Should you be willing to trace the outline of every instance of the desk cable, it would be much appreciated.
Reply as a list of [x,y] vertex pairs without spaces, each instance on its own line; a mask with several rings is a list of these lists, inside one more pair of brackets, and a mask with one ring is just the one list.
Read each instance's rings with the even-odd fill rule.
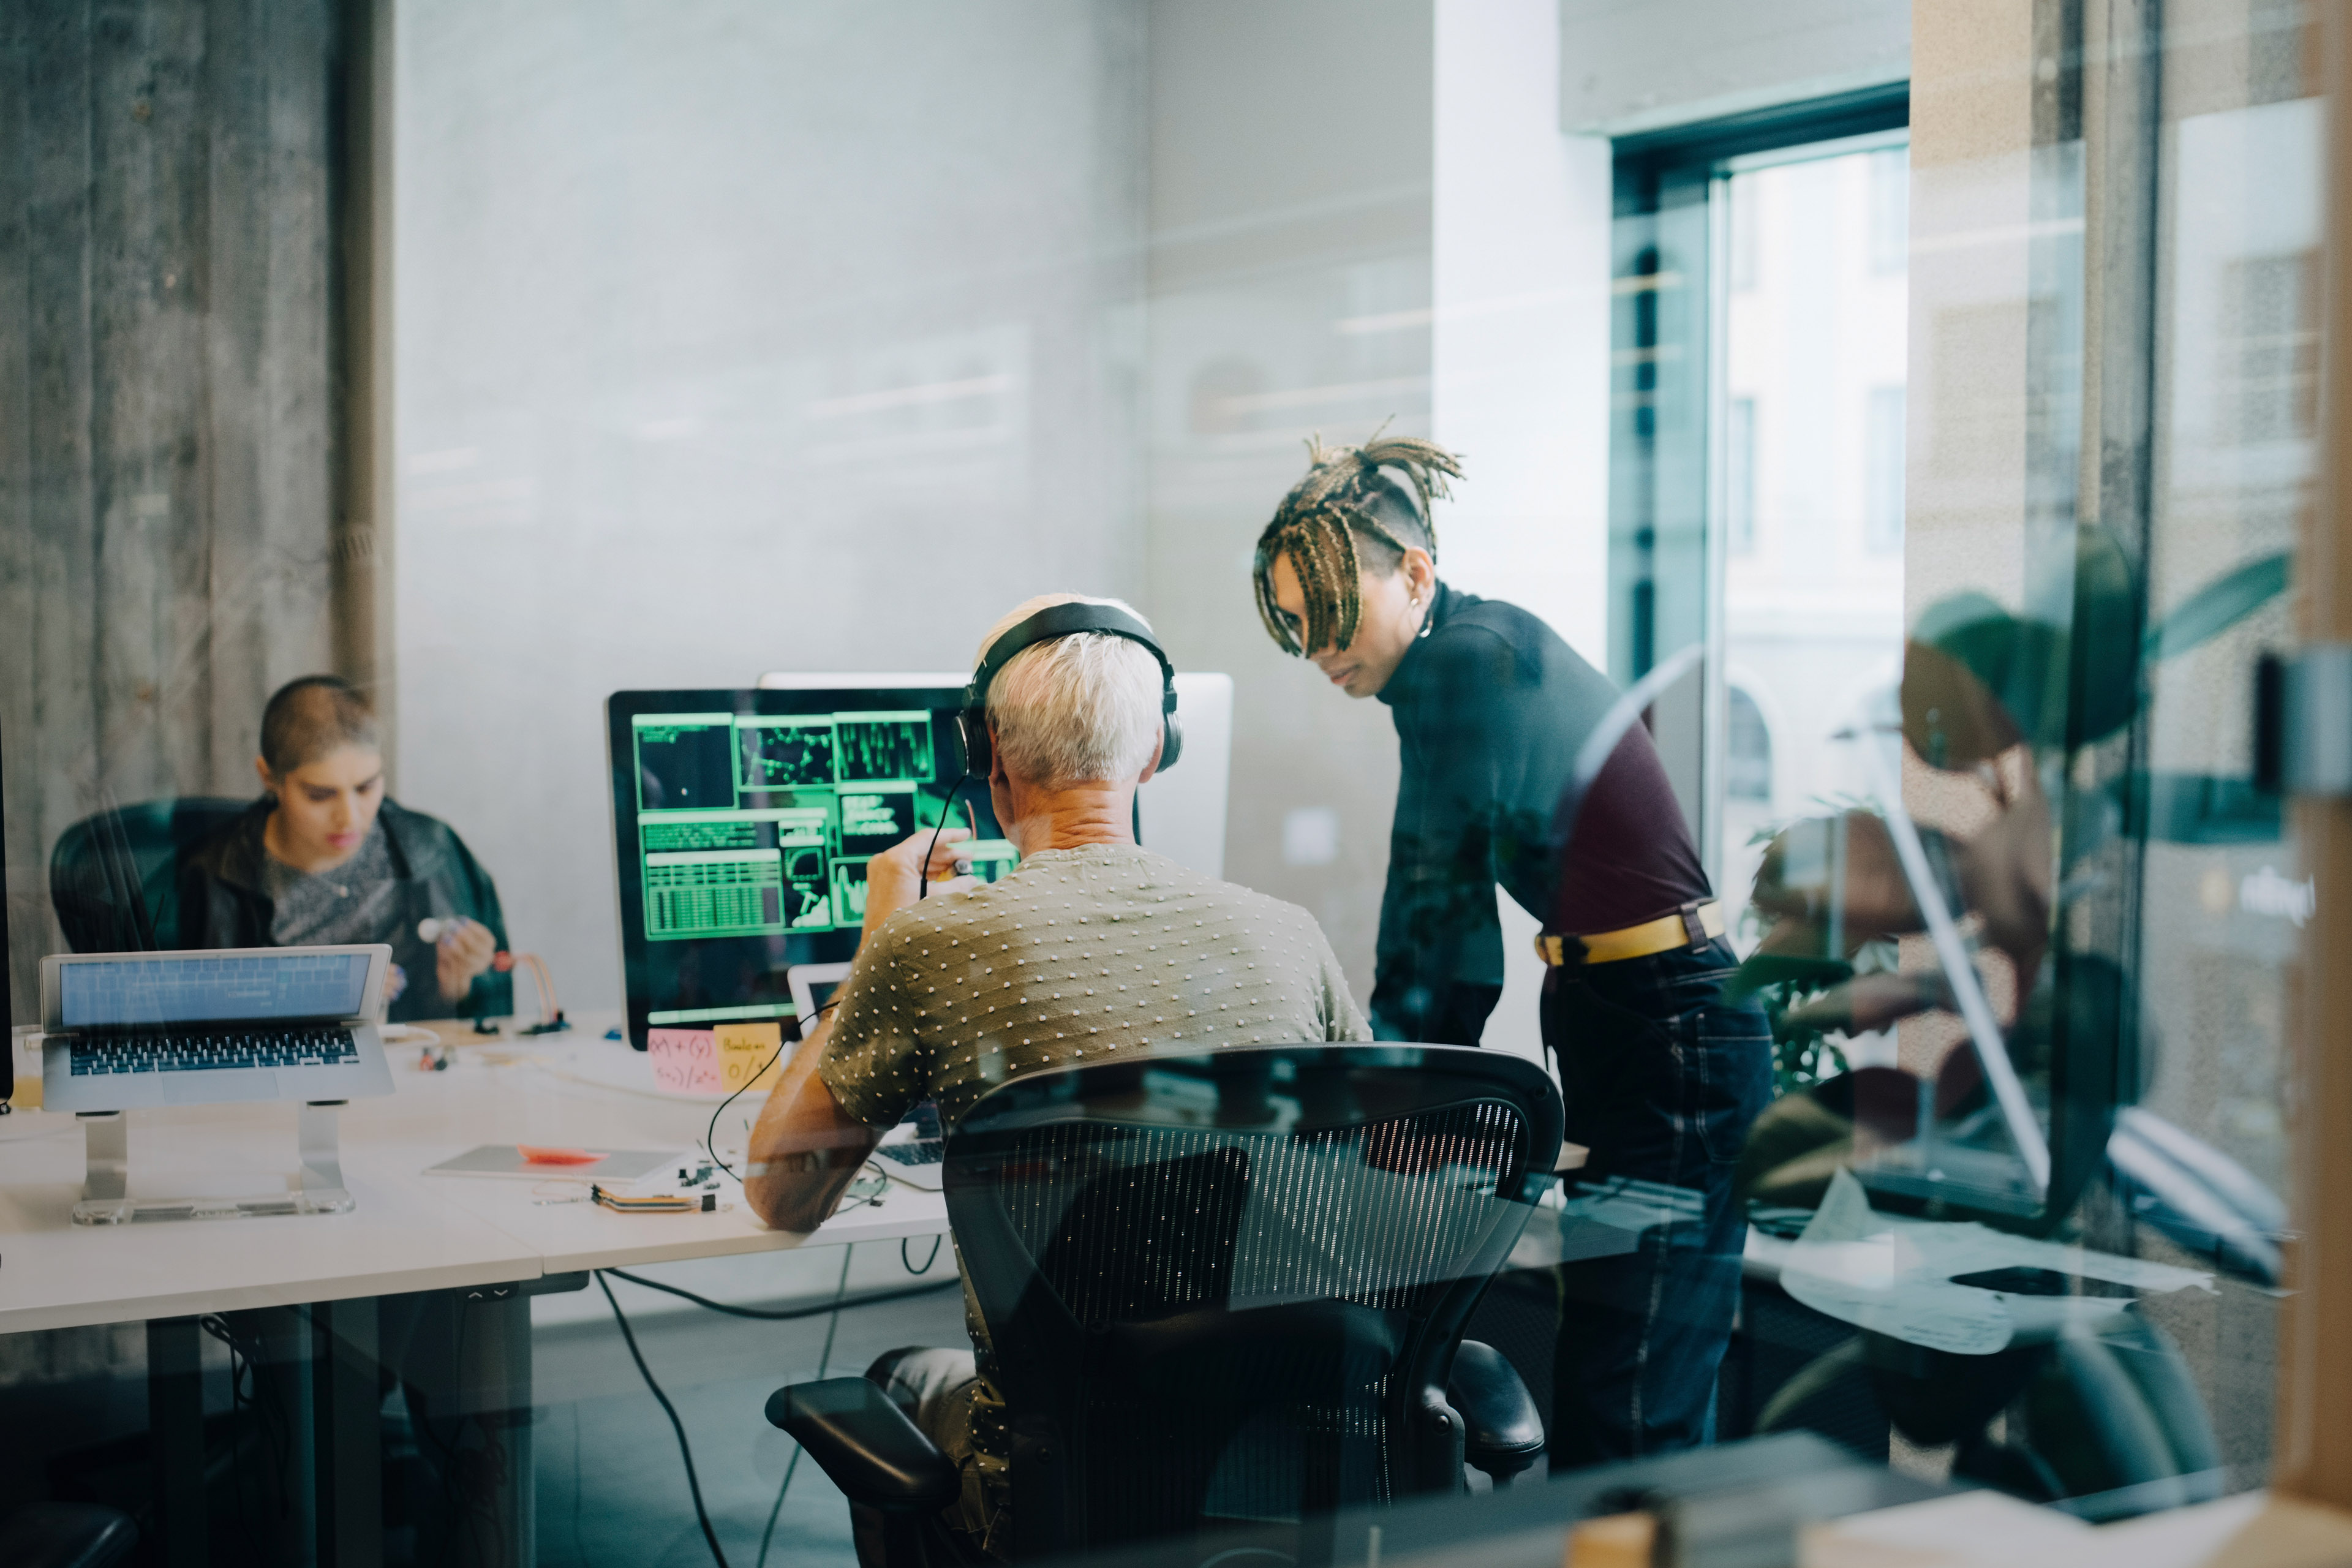
[[[688,1435],[675,1406],[651,1372],[627,1319],[607,1280],[608,1276],[677,1297],[710,1310],[735,1317],[773,1321],[796,1320],[826,1313],[829,1319],[816,1378],[827,1376],[842,1310],[939,1292],[961,1284],[960,1274],[918,1285],[848,1294],[846,1285],[855,1244],[845,1245],[841,1269],[832,1299],[820,1303],[781,1309],[752,1308],[720,1302],[684,1289],[612,1268],[595,1273],[640,1376],[670,1421],[681,1455],[697,1518],[709,1551],[719,1568],[730,1568],[707,1511]],[[761,1538],[759,1568],[764,1568],[772,1536],[803,1451],[796,1445]],[[914,1268],[904,1240],[900,1247],[902,1267],[913,1275],[927,1272],[939,1255],[936,1240],[921,1271]]]
[[[718,1154],[715,1144],[716,1125],[727,1108],[766,1074],[780,1059],[787,1044],[802,1043],[797,1039],[793,1042],[781,1042],[775,1052],[735,1090],[727,1096],[715,1110],[707,1128],[704,1145],[713,1163],[740,1183],[742,1177]],[[813,1015],[812,1021],[838,1005],[838,1000],[827,1002]]]
[[712,1526],[702,1495],[688,1435],[677,1409],[652,1373],[643,1355],[628,1321],[602,1271],[597,1271],[597,1282],[607,1300],[629,1352],[642,1378],[668,1419],[677,1441],[698,1522],[718,1568],[730,1568]]
[[[935,1293],[960,1282],[960,1275],[914,1285],[864,1291],[853,1296],[837,1293],[834,1299],[803,1306],[778,1309],[750,1308],[717,1301],[676,1286],[638,1276],[615,1267],[598,1271],[638,1286],[681,1298],[707,1310],[734,1317],[759,1321],[782,1321],[800,1320],[849,1308],[856,1308]],[[902,1267],[919,1278],[936,1258],[939,1248],[935,1238],[932,1253],[921,1270],[913,1267],[901,1241]]]
[[[796,1441],[762,1534],[755,1568],[765,1568],[772,1541],[800,1459],[806,1450]],[[854,1248],[853,1245],[845,1246],[842,1268],[837,1281],[834,1307],[821,1354],[816,1380],[822,1381],[828,1372]]]
[[[244,1456],[250,1438],[259,1441],[268,1468],[260,1503],[266,1510],[274,1490],[277,1521],[284,1521],[291,1509],[286,1478],[293,1433],[272,1357],[235,1331],[220,1313],[208,1313],[197,1317],[197,1328],[228,1349],[232,1416],[243,1418],[232,1435],[229,1469],[239,1530],[250,1550],[259,1551],[248,1506],[247,1472]],[[310,1315],[299,1306],[294,1310],[308,1324]]]

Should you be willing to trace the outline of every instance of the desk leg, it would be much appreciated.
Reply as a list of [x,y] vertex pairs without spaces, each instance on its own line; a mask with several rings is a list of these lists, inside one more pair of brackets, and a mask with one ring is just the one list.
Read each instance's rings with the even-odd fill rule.
[[150,1449],[153,1469],[161,1562],[170,1568],[207,1568],[208,1553],[200,1331],[194,1316],[149,1321],[147,1327]]
[[315,1305],[311,1310],[314,1337],[313,1418],[319,1447],[316,1464],[318,1484],[319,1562],[335,1568],[381,1568],[383,1541],[381,1428],[382,1389],[379,1381],[379,1307],[374,1298],[363,1298]]
[[[312,1568],[318,1562],[322,1532],[318,1513],[321,1489],[318,1381],[321,1369],[317,1357],[313,1309],[274,1307],[221,1314],[255,1365],[250,1375],[256,1426],[245,1435],[239,1464],[248,1472],[239,1482],[255,1488],[250,1520],[238,1520],[290,1568]],[[281,1460],[282,1464],[272,1486],[261,1479]]]
[[468,1293],[459,1309],[467,1320],[459,1339],[462,1359],[457,1370],[458,1385],[487,1447],[499,1452],[499,1460],[481,1467],[478,1500],[493,1542],[488,1554],[490,1563],[530,1564],[536,1563],[535,1479],[533,1461],[532,1354],[530,1305],[528,1297],[501,1289]]
[[527,1568],[535,1562],[530,1316],[525,1284],[520,1282],[383,1299],[380,1304],[383,1354],[398,1372],[428,1479],[427,1497],[414,1498],[417,1561],[448,1568]]

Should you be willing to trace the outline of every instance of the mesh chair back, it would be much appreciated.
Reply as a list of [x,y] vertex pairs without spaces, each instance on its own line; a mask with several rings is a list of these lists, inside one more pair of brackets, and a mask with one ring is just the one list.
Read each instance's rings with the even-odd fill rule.
[[248,807],[247,802],[215,797],[176,797],[109,809],[73,823],[60,835],[50,859],[51,900],[69,947],[77,952],[166,950],[180,947],[179,874],[185,853]]
[[1455,1481],[1459,1443],[1442,1405],[1444,1378],[1471,1306],[1517,1237],[1558,1152],[1560,1104],[1548,1077],[1515,1057],[1444,1047],[1312,1046],[1179,1053],[1025,1076],[990,1093],[950,1134],[946,1179],[951,1221],[994,1348],[993,1373],[1013,1415],[1015,1527],[1022,1554],[1094,1547],[1225,1522],[1288,1521]]

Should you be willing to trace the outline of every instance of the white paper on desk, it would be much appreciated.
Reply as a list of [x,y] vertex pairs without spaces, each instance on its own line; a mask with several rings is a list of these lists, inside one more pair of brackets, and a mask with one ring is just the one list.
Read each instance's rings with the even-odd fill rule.
[[427,1168],[425,1173],[528,1178],[536,1181],[562,1180],[613,1184],[630,1183],[661,1171],[695,1163],[695,1157],[674,1151],[620,1150],[601,1152],[596,1161],[576,1163],[533,1163],[526,1160],[516,1144],[491,1144],[478,1147]]
[[1819,1209],[1786,1256],[1780,1281],[1792,1297],[1823,1314],[1909,1343],[1964,1354],[1990,1354],[2008,1347],[2026,1316],[2037,1332],[2054,1332],[2114,1315],[2126,1300],[2109,1297],[2018,1297],[1956,1281],[1955,1277],[2009,1268],[2042,1268],[2156,1291],[2214,1288],[2210,1273],[2010,1235],[1975,1223],[1931,1221],[1874,1212],[1860,1182],[1841,1168]]

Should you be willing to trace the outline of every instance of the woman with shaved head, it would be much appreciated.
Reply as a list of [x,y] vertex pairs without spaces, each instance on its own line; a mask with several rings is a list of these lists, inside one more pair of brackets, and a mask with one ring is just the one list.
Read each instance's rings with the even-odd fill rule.
[[512,981],[491,965],[507,941],[496,886],[447,825],[387,799],[374,711],[361,691],[338,677],[316,674],[288,682],[265,706],[257,769],[265,794],[247,811],[191,852],[181,885],[182,938],[193,949],[385,942],[394,950],[393,1020],[510,1014]]

